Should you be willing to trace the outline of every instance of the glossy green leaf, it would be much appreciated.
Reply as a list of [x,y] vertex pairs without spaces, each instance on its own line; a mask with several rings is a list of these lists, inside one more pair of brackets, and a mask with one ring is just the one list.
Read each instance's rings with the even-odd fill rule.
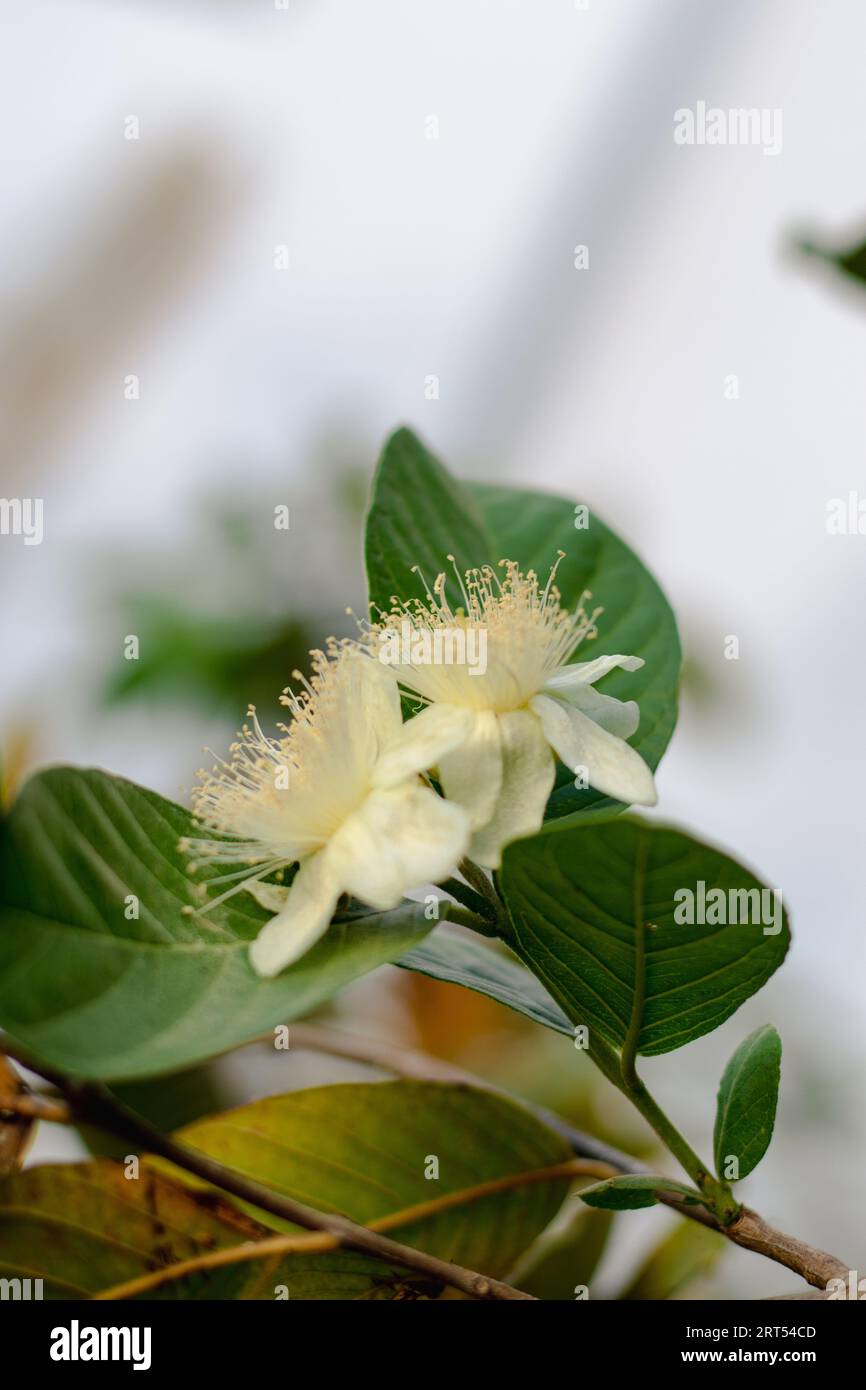
[[[339,1211],[364,1224],[422,1203],[496,1179],[565,1162],[573,1155],[566,1141],[517,1104],[497,1094],[448,1083],[399,1081],[358,1085],[331,1085],[268,1098],[184,1128],[178,1138],[278,1192],[323,1209]],[[568,1180],[560,1178],[499,1191],[388,1230],[389,1235],[410,1245],[497,1277],[502,1276],[555,1215],[568,1189]],[[260,1212],[260,1220],[283,1228],[277,1219]]]
[[478,937],[460,934],[444,924],[395,964],[447,983],[456,984],[487,996],[541,1025],[571,1037],[574,1033],[573,1025],[533,974],[522,966],[505,947],[491,945]]
[[[747,869],[721,852],[675,829],[630,817],[582,828],[550,827],[534,838],[517,842],[506,848],[500,882],[514,925],[510,943],[575,1024],[583,1024],[618,1049],[633,1029],[639,1053],[654,1055],[675,1049],[716,1028],[765,983],[785,957],[790,936],[781,903]],[[720,890],[728,919],[743,912],[758,919],[745,922],[679,922],[686,905],[685,893],[691,893],[695,917],[709,917],[714,891]]]
[[748,1036],[734,1052],[723,1074],[718,1094],[714,1139],[714,1150],[717,1173],[731,1182],[745,1177],[757,1166],[769,1146],[774,1127],[779,1085],[782,1047],[778,1032],[770,1025],[764,1025]]
[[[423,595],[424,586],[411,567],[417,564],[429,584],[440,570],[450,574],[452,553],[460,569],[512,559],[544,576],[562,551],[566,552],[556,576],[565,606],[573,606],[587,589],[603,608],[597,640],[578,649],[576,659],[584,660],[605,652],[641,655],[647,664],[637,672],[613,671],[597,685],[602,693],[639,702],[642,723],[631,743],[655,769],[670,739],[676,720],[676,698],[681,658],[675,620],[663,593],[636,555],[592,512],[587,529],[576,529],[575,502],[526,490],[459,483],[409,430],[402,429],[388,440],[376,475],[366,531],[366,555],[370,599],[376,606],[389,607],[392,594],[405,599]],[[561,767],[548,807],[548,817],[613,815],[620,805],[590,789],[575,789],[573,771]]]
[[700,1194],[694,1189],[660,1175],[622,1175],[602,1181],[584,1189],[579,1193],[580,1199],[589,1206],[609,1210],[631,1210],[655,1205],[658,1201],[658,1192],[672,1193],[691,1203],[700,1202]]
[[[278,978],[263,980],[250,968],[247,947],[268,915],[243,891],[204,917],[183,913],[200,905],[177,842],[193,828],[189,813],[154,793],[100,771],[58,767],[31,778],[0,831],[0,1025],[44,1060],[74,1074],[122,1080],[175,1070],[232,1047],[281,1022],[311,1011],[355,978],[408,952],[430,929],[421,904],[408,904],[389,913],[360,912],[338,919],[314,949]],[[131,895],[138,899],[138,919],[126,916]],[[200,883],[219,869],[207,869],[196,877]]]

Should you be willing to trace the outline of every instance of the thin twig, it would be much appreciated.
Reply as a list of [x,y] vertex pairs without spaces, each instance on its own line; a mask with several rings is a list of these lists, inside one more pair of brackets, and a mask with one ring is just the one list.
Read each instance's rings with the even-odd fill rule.
[[789,1236],[768,1225],[757,1212],[742,1206],[735,1222],[722,1232],[740,1246],[765,1256],[789,1268],[816,1288],[824,1290],[831,1279],[840,1278],[847,1282],[850,1268],[836,1257]]
[[[193,1257],[104,1290],[93,1296],[100,1300],[117,1300],[135,1296],[192,1274],[228,1265],[300,1253],[322,1253],[339,1248],[341,1242],[333,1235],[315,1234],[304,1236],[274,1236]],[[580,1177],[601,1179],[613,1176],[613,1170],[605,1164],[575,1159],[542,1169],[530,1170],[508,1175],[440,1196],[370,1221],[367,1227],[370,1231],[382,1232],[428,1219],[441,1213],[502,1192],[540,1183]]]
[[42,1076],[61,1091],[77,1119],[99,1125],[145,1151],[158,1156],[249,1203],[304,1229],[324,1232],[334,1237],[341,1248],[355,1250],[418,1272],[481,1300],[526,1300],[532,1297],[505,1283],[396,1242],[337,1213],[326,1213],[277,1193],[259,1183],[238,1174],[200,1152],[166,1136],[115,1098],[107,1088],[97,1083],[70,1078],[30,1055],[28,1051],[4,1036],[0,1049],[26,1068]]
[[0,1092],[0,1114],[10,1114],[29,1119],[69,1125],[74,1121],[69,1107],[64,1101],[51,1099],[34,1094],[23,1093],[12,1095]]

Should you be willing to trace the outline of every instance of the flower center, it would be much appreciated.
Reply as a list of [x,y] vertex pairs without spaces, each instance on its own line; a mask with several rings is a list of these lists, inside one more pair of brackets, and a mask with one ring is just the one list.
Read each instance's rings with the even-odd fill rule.
[[427,702],[444,702],[472,709],[503,713],[524,707],[583,641],[597,636],[596,620],[602,609],[588,613],[583,605],[592,595],[584,591],[575,610],[564,609],[554,580],[562,555],[561,551],[542,590],[535,572],[522,573],[515,562],[502,560],[503,579],[490,566],[455,573],[463,602],[453,609],[446,596],[446,574],[439,574],[431,591],[425,582],[426,600],[416,599],[401,603],[366,627],[366,640],[381,660],[392,666],[400,682]]

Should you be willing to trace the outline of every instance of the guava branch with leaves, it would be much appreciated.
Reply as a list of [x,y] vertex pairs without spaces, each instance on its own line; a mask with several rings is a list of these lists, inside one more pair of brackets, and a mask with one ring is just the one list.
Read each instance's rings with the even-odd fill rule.
[[[653,775],[674,730],[680,655],[675,621],[663,593],[636,556],[585,505],[528,491],[458,483],[408,430],[388,440],[374,483],[365,538],[370,607],[353,638],[328,642],[282,692],[288,720],[271,732],[252,708],[235,745],[201,775],[192,812],[108,773],[57,766],[31,777],[3,822],[0,855],[0,1050],[53,1088],[35,1095],[9,1065],[0,1080],[0,1248],[0,1273],[38,1269],[53,1297],[145,1297],[167,1284],[190,1298],[434,1298],[448,1287],[479,1299],[533,1298],[530,1263],[575,1188],[586,1211],[605,1214],[664,1203],[694,1225],[778,1262],[824,1293],[849,1275],[844,1262],[773,1229],[739,1200],[737,1186],[766,1154],[774,1126],[782,1050],[775,1028],[759,1027],[736,1048],[719,1084],[712,1161],[698,1154],[645,1086],[639,1059],[673,1052],[718,1027],[782,965],[791,937],[781,896],[730,856],[681,830],[625,810],[657,801]],[[387,963],[474,991],[561,1036],[563,1070],[580,1049],[641,1114],[687,1178],[671,1177],[460,1071],[298,1023],[354,980]],[[139,1115],[129,1098],[144,1079],[168,1078],[262,1036],[277,1039],[286,1035],[380,1066],[399,1080],[293,1091],[163,1132]],[[98,1127],[132,1147],[125,1160],[22,1167],[21,1133],[40,1121]],[[79,1238],[57,1245],[50,1237],[71,1210]]]

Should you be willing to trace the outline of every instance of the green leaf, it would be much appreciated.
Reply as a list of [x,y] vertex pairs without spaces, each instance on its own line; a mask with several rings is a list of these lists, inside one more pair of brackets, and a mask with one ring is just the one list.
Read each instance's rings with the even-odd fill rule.
[[[340,1211],[362,1224],[489,1181],[565,1162],[573,1156],[567,1142],[516,1103],[487,1091],[446,1083],[399,1081],[356,1085],[331,1085],[270,1098],[185,1127],[178,1138],[278,1192],[324,1209]],[[498,1277],[503,1275],[558,1211],[570,1183],[567,1177],[506,1189],[388,1229],[389,1235],[414,1247]],[[256,1213],[262,1221],[284,1230],[284,1224],[265,1213]]]
[[[500,885],[511,914],[513,933],[510,943],[571,1019],[620,1049],[630,1037],[638,1054],[655,1055],[675,1049],[716,1028],[765,983],[784,958],[789,942],[788,924],[780,904],[747,869],[719,851],[673,828],[630,817],[582,828],[550,827],[534,838],[513,843],[505,850]],[[780,917],[776,934],[765,934],[763,922],[687,924],[676,919],[683,913],[685,889],[695,896],[696,915],[700,914],[700,883],[707,898],[717,889],[722,890],[729,918],[732,905],[778,909]],[[733,889],[753,892],[749,902],[730,895]]]
[[490,561],[495,545],[469,489],[453,477],[410,430],[401,428],[387,439],[374,480],[366,525],[365,552],[370,599],[378,606],[389,608],[392,594],[407,599],[426,594],[422,576],[412,571],[417,566],[431,585],[437,573],[446,568],[451,574],[451,563],[447,557],[453,555],[460,571]]
[[866,240],[861,240],[845,249],[832,249],[815,243],[810,240],[802,240],[798,247],[803,254],[816,257],[862,286],[866,284]]
[[728,1246],[728,1241],[719,1233],[697,1222],[689,1220],[677,1220],[676,1225],[650,1252],[619,1297],[623,1300],[658,1301],[670,1299],[696,1279],[708,1273]]
[[580,1191],[579,1196],[588,1206],[610,1210],[628,1210],[648,1207],[657,1204],[659,1192],[675,1194],[690,1203],[701,1203],[701,1195],[693,1188],[660,1175],[621,1175],[600,1182]]
[[[565,607],[575,605],[587,588],[604,609],[596,642],[578,649],[575,659],[586,660],[602,652],[641,655],[647,664],[635,674],[616,669],[597,684],[602,693],[639,702],[642,723],[631,743],[654,770],[673,733],[681,655],[674,616],[658,585],[637,557],[593,512],[587,529],[575,529],[575,503],[562,498],[530,491],[459,483],[409,430],[402,429],[387,442],[375,477],[366,533],[366,556],[370,599],[376,606],[389,607],[392,594],[405,599],[424,595],[424,584],[411,568],[417,564],[430,584],[440,571],[453,572],[447,555],[454,554],[459,570],[510,559],[545,576],[560,550],[566,552],[556,577]],[[556,786],[548,804],[547,817],[616,815],[621,805],[590,789],[575,789],[573,771],[560,766]]]
[[[774,1126],[780,1078],[781,1039],[772,1025],[763,1025],[748,1036],[734,1052],[725,1070],[719,1087],[714,1135],[714,1150],[717,1173],[731,1181],[746,1177],[758,1164],[769,1146]],[[731,1158],[736,1160],[737,1172],[727,1172]]]
[[578,1285],[588,1287],[605,1251],[615,1218],[611,1211],[589,1210],[576,1201],[574,1211],[562,1228],[558,1220],[551,1232],[545,1232],[510,1274],[508,1282],[539,1299],[550,1301],[574,1301]]
[[[406,953],[430,930],[422,904],[407,904],[388,913],[361,912],[339,918],[313,950],[275,979],[261,980],[249,964],[247,947],[269,915],[243,891],[203,918],[184,914],[183,907],[201,906],[177,845],[193,828],[190,813],[154,793],[103,772],[60,767],[38,774],[28,782],[0,831],[0,1025],[44,1060],[72,1073],[107,1079],[130,1079],[179,1069],[239,1044],[280,1023],[310,1011],[359,976]],[[125,911],[129,894],[139,899],[139,919],[128,920]],[[220,869],[205,869],[195,881],[204,881]]]
[[[0,1278],[41,1278],[46,1299],[77,1300],[183,1261],[271,1236],[273,1231],[248,1217],[220,1194],[176,1182],[145,1157],[136,1178],[128,1178],[122,1165],[103,1159],[83,1163],[36,1166],[0,1184]],[[281,1285],[296,1299],[382,1299],[419,1288],[419,1276],[356,1252],[340,1251],[278,1256],[190,1274],[137,1295],[144,1300],[274,1299]]]
[[102,1289],[136,1278],[162,1265],[189,1259],[207,1250],[227,1247],[270,1233],[214,1194],[197,1193],[155,1172],[142,1162],[139,1178],[126,1178],[123,1166],[102,1158],[84,1163],[38,1165],[0,1183],[0,1278],[42,1278],[47,1299],[85,1298]]
[[513,958],[506,947],[489,945],[475,936],[462,935],[441,925],[418,946],[396,962],[401,968],[412,970],[444,982],[460,985],[493,999],[534,1022],[570,1037],[574,1035],[573,1025],[537,979]]

